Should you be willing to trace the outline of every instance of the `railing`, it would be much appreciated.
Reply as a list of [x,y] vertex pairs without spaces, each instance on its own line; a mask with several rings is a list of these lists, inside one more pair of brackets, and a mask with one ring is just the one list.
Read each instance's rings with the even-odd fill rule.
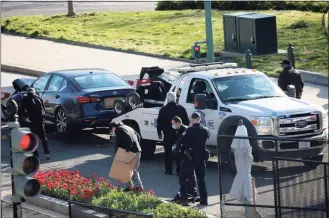
[[105,214],[107,218],[152,218],[154,214],[146,214],[137,212],[122,210],[109,208],[101,206],[98,206],[90,204],[74,201],[68,201],[69,211],[69,217],[72,218],[80,217],[82,212],[78,212],[74,213],[72,207],[73,206],[75,205],[86,209],[93,210],[93,215],[92,213],[91,217],[96,217],[96,213],[101,213],[103,216],[100,217],[106,218],[104,216]]
[[262,203],[250,202],[238,202],[234,199],[229,197],[228,193],[232,183],[226,181],[233,181],[234,177],[230,174],[225,173],[224,164],[220,144],[218,147],[218,172],[222,217],[248,217],[247,213],[252,212],[251,217],[274,217],[278,218],[285,217],[307,218],[310,217],[329,218],[329,176],[329,163],[311,160],[299,160],[281,157],[281,151],[287,151],[280,148],[280,142],[309,142],[312,149],[328,141],[327,140],[303,139],[298,138],[262,137],[244,137],[228,135],[221,135],[217,138],[228,139],[247,139],[254,142],[255,140],[268,141],[273,141],[273,159],[271,165],[262,164],[254,165],[251,173],[255,180],[255,186],[258,192],[257,201]]

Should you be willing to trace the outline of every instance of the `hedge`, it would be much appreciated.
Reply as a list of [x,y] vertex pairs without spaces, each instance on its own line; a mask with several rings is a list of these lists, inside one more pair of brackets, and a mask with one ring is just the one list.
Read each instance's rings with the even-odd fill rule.
[[[282,2],[273,1],[260,1],[262,2],[254,1],[212,1],[212,9],[225,10],[295,10],[304,11],[319,12],[324,13],[329,10],[329,2],[290,2],[286,1]],[[157,4],[156,10],[177,10],[198,9],[204,9],[204,1],[162,1]]]

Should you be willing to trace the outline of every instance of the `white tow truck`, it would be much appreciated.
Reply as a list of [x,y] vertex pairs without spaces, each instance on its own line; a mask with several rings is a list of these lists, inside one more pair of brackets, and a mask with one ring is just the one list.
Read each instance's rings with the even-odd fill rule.
[[[159,110],[165,103],[165,96],[168,91],[176,92],[177,102],[185,107],[189,116],[195,111],[199,111],[202,115],[202,124],[209,129],[210,137],[207,143],[210,151],[216,151],[219,145],[223,157],[234,169],[234,154],[230,148],[232,139],[218,139],[217,135],[234,135],[240,119],[244,120],[244,124],[247,128],[249,136],[260,136],[324,140],[326,142],[279,142],[278,149],[281,157],[310,159],[322,161],[324,149],[327,145],[328,133],[328,121],[327,114],[323,108],[298,99],[289,97],[263,73],[256,70],[238,68],[236,63],[213,63],[215,64],[191,65],[165,71],[159,67],[143,68],[137,89],[144,106],[136,109],[117,117],[112,121],[121,121],[135,129],[142,136],[142,156],[149,159],[154,155],[157,144],[161,144],[156,127]],[[271,161],[275,152],[275,141],[250,140],[255,161]],[[195,110],[195,96],[205,96],[197,103],[206,105],[203,110]],[[149,75],[150,80],[143,79],[145,74]]]

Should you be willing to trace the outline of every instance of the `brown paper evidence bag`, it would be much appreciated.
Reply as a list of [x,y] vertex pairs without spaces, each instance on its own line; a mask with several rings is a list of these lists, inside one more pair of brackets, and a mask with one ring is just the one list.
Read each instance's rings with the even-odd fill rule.
[[123,149],[119,147],[116,153],[109,173],[109,177],[113,179],[122,183],[126,183],[130,181],[131,181],[136,165],[137,161],[137,154],[132,152],[127,152]]

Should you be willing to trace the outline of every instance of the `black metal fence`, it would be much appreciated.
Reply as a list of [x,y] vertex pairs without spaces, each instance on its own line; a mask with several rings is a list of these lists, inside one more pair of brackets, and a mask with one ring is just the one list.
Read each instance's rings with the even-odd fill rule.
[[311,160],[284,158],[282,151],[284,151],[282,147],[283,143],[290,149],[294,148],[294,143],[297,143],[297,150],[299,142],[310,142],[312,149],[327,140],[315,140],[295,138],[265,137],[244,137],[228,135],[222,135],[218,138],[235,139],[247,139],[251,142],[257,140],[264,142],[272,141],[274,156],[272,162],[255,163],[252,168],[251,174],[255,180],[255,187],[257,190],[257,195],[254,202],[240,202],[230,196],[229,192],[235,176],[227,172],[228,167],[224,167],[228,164],[223,161],[222,154],[220,146],[218,146],[218,169],[220,194],[222,217],[246,217],[246,213],[251,217],[272,217],[279,218],[284,217],[295,218],[306,218],[310,217],[329,218],[329,205],[328,201],[329,195],[329,163]]
[[[275,180],[275,184],[274,193],[277,195],[275,204],[277,217],[296,217],[329,218],[329,163],[303,160],[299,160],[275,157],[273,161]],[[292,175],[287,175],[282,169],[286,168],[289,167],[295,171],[299,171],[299,176],[294,178],[288,178]],[[301,170],[305,165],[310,167],[313,170]],[[311,165],[318,164],[316,168]]]
[[[109,208],[108,207],[98,206],[90,204],[74,201],[68,201],[69,209],[69,216],[70,218],[83,217],[101,217],[106,218],[104,217],[111,218],[152,218],[154,214],[147,214],[136,212],[122,210]],[[81,211],[84,209],[84,212]]]

